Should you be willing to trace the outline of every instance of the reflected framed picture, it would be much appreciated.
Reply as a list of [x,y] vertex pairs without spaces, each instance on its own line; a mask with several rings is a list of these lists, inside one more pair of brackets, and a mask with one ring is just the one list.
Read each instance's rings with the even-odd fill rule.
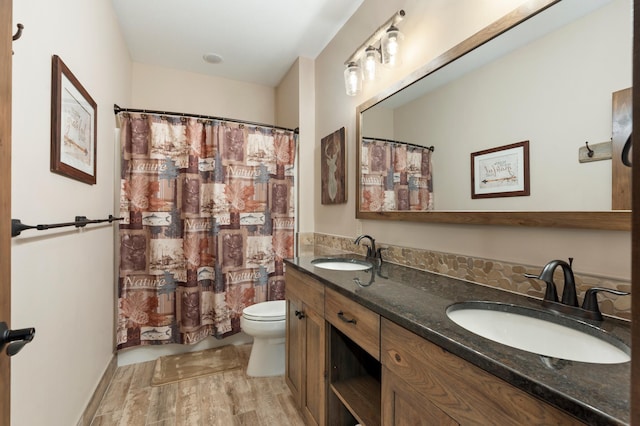
[[530,196],[529,171],[529,140],[476,152],[471,153],[471,199],[522,196]]
[[52,94],[51,117],[51,171],[88,184],[96,184],[96,163],[97,105],[87,91],[59,57],[55,54],[52,59]]

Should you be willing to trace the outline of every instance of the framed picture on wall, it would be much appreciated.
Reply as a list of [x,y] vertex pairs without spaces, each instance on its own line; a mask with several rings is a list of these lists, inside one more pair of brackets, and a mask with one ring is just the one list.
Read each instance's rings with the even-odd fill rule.
[[321,151],[320,155],[321,161],[321,204],[337,204],[346,203],[347,199],[346,184],[346,130],[343,126],[342,128],[321,139]]
[[96,184],[96,164],[97,104],[65,64],[58,56],[54,55],[52,59],[52,94],[51,117],[51,171],[88,184]]
[[529,171],[529,140],[516,143],[471,153],[471,191],[472,199],[520,196],[530,196]]

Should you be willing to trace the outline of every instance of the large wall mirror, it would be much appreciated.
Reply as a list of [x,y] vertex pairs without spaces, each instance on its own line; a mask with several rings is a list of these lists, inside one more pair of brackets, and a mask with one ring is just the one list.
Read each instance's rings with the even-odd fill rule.
[[[630,0],[532,0],[443,54],[395,85],[357,108],[357,188],[356,217],[362,219],[582,228],[618,230],[630,230],[631,210],[612,210],[612,198],[618,180],[612,176],[620,161],[618,147],[623,145],[631,130],[631,101],[630,94],[632,66],[632,5]],[[370,180],[370,146],[362,143],[363,138],[405,142],[409,144],[434,147],[431,160],[433,196],[432,209],[428,211],[385,209],[382,202],[374,210],[365,205],[370,194],[362,194]],[[530,190],[527,195],[514,196],[472,197],[471,154],[528,140],[529,180]],[[612,140],[612,159],[579,162],[579,150],[587,144],[604,146]],[[387,195],[394,196],[392,182],[399,174],[386,171]],[[625,189],[630,193],[630,168]],[[387,159],[392,170],[394,159]]]

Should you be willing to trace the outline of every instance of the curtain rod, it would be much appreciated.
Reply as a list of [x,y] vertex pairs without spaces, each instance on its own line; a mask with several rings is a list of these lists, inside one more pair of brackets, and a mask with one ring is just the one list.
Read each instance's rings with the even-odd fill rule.
[[395,140],[379,138],[367,137],[363,137],[363,140],[367,139],[368,140],[393,143],[398,144],[402,144],[410,146],[430,150],[428,151],[434,152],[435,147],[433,146],[429,146],[427,147],[416,144],[405,142]]
[[183,113],[144,109],[122,108],[116,104],[114,104],[114,114],[117,114],[121,112],[140,113],[155,114],[168,115],[184,117],[189,117],[213,120],[233,122],[250,125],[270,128],[294,132],[295,134],[299,134],[299,128],[292,129],[268,124],[252,122],[244,120],[233,119],[221,117],[201,115],[197,114]]

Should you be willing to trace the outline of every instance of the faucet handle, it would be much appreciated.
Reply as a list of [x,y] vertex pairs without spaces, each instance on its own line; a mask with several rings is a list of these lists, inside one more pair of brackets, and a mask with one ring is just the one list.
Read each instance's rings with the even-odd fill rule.
[[597,298],[597,292],[606,292],[621,296],[631,294],[627,292],[614,289],[599,287],[594,287],[587,290],[583,301],[582,308],[583,309],[594,312],[601,315]]

